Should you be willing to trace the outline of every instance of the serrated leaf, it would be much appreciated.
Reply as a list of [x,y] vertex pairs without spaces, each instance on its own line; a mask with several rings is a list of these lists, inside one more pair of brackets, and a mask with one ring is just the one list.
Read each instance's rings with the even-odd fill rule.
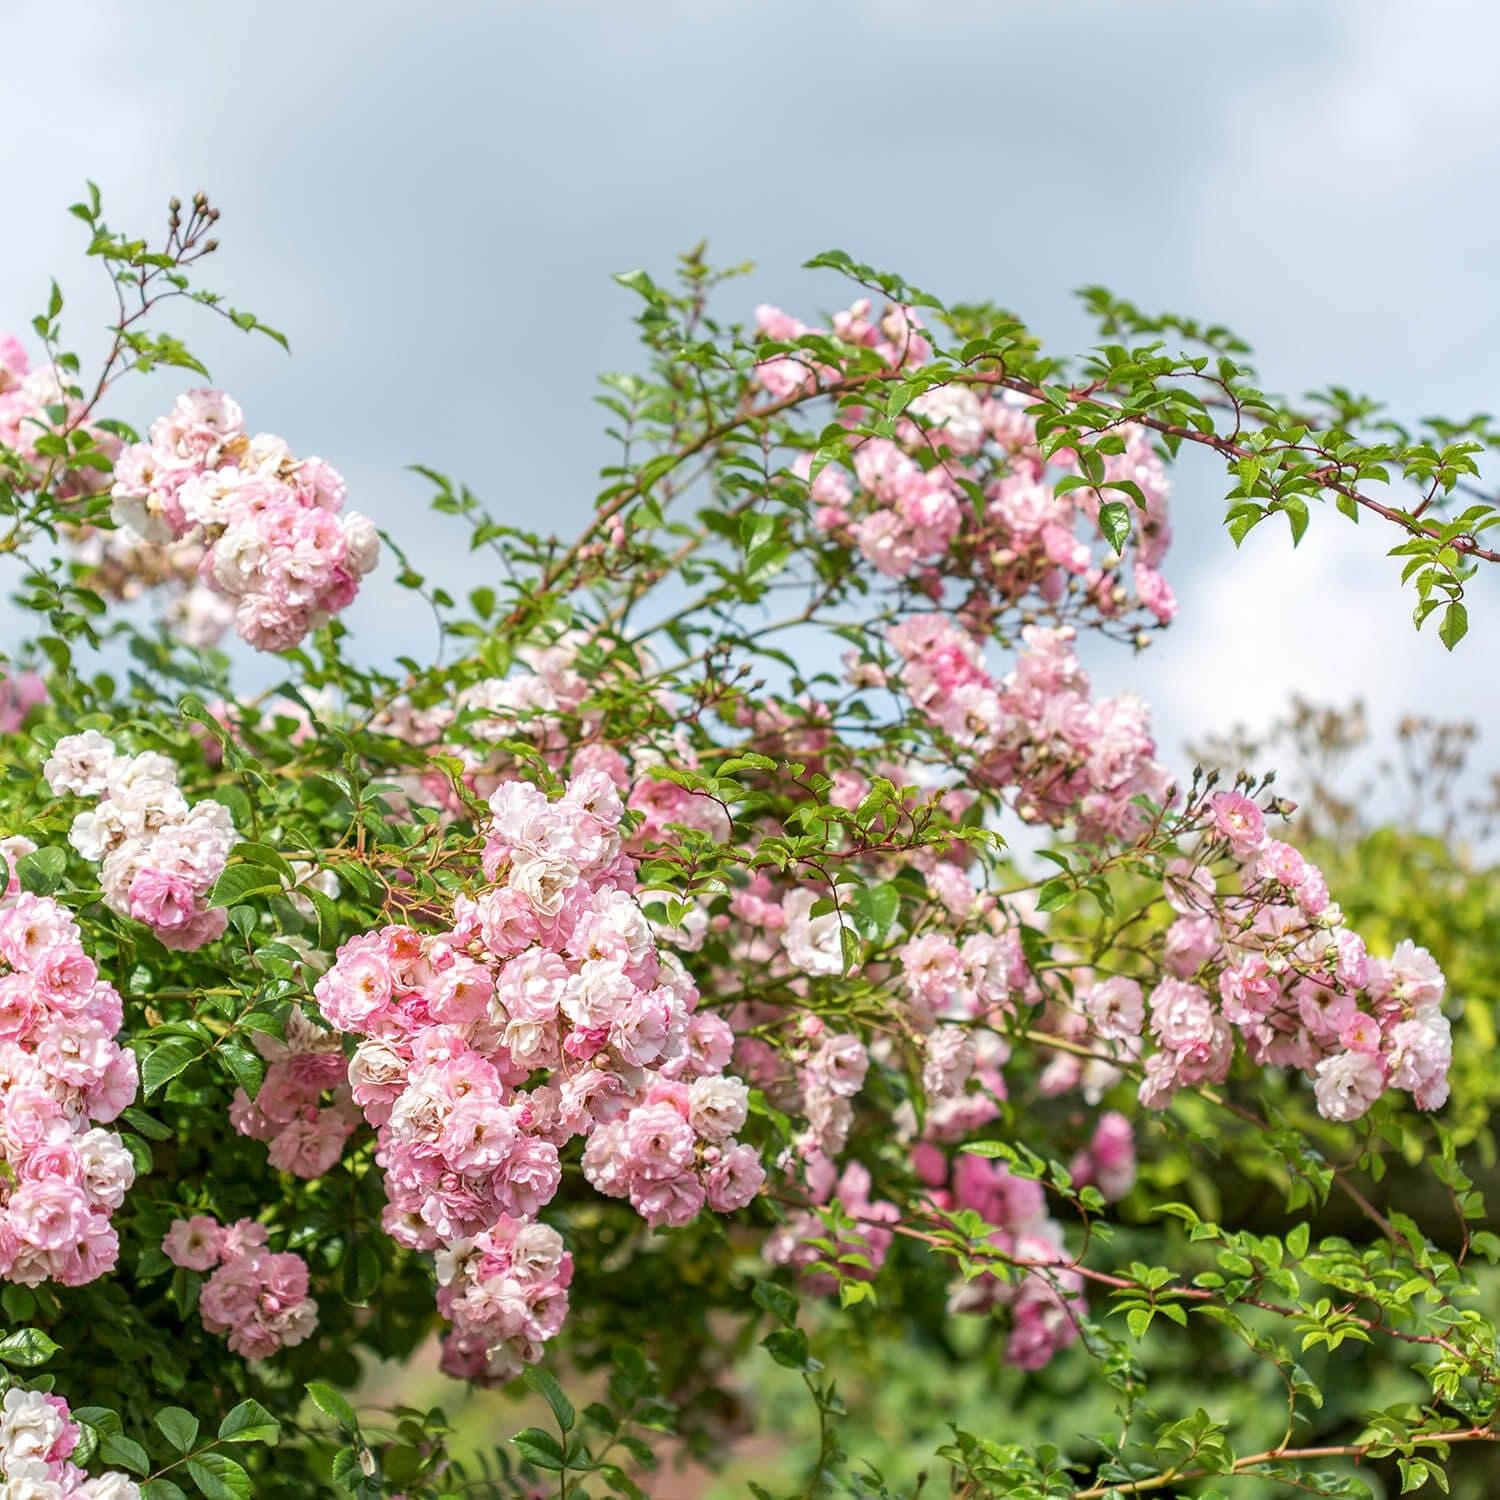
[[121,1466],[137,1474],[146,1475],[151,1467],[150,1457],[140,1443],[121,1434],[107,1434],[101,1441],[99,1449],[100,1456],[108,1463]]
[[274,1444],[279,1440],[280,1430],[279,1420],[259,1402],[251,1398],[241,1402],[225,1415],[219,1425],[218,1436],[220,1440],[233,1443],[260,1442]]
[[167,1406],[158,1411],[153,1418],[154,1423],[172,1447],[179,1453],[186,1453],[193,1447],[200,1429],[199,1421],[193,1414],[179,1407]]
[[1447,606],[1439,628],[1439,637],[1443,645],[1451,652],[1468,632],[1468,619],[1466,606],[1462,602],[1455,600]]
[[250,1500],[252,1490],[249,1476],[240,1464],[225,1455],[215,1452],[207,1452],[187,1461],[188,1474],[206,1500]]
[[49,895],[61,885],[66,866],[66,856],[62,848],[44,847],[22,857],[16,863],[16,876],[23,889],[35,895]]
[[250,896],[282,891],[283,887],[281,877],[263,865],[255,863],[236,863],[229,866],[222,872],[209,894],[208,903],[210,908],[231,906]]
[[523,1380],[528,1387],[546,1401],[559,1425],[560,1430],[565,1434],[571,1431],[576,1421],[576,1410],[553,1375],[539,1367],[529,1366],[523,1372]]
[[254,1049],[237,1040],[230,1040],[218,1048],[216,1054],[240,1086],[251,1098],[255,1097],[265,1076],[266,1063]]
[[185,1492],[173,1482],[162,1477],[158,1477],[146,1481],[140,1488],[141,1500],[186,1500]]
[[307,1382],[305,1389],[309,1397],[318,1408],[348,1432],[358,1431],[358,1418],[351,1404],[332,1386],[320,1381]]
[[45,1363],[59,1348],[59,1344],[43,1331],[31,1328],[14,1331],[0,1340],[0,1362],[13,1367],[32,1368]]
[[525,1459],[535,1467],[552,1472],[560,1472],[563,1467],[563,1451],[557,1440],[550,1434],[533,1426],[515,1434],[511,1441]]
[[1038,892],[1037,909],[1043,912],[1054,912],[1071,904],[1077,895],[1077,887],[1069,880],[1059,877],[1046,881]]
[[203,1048],[182,1042],[169,1042],[153,1049],[145,1058],[141,1066],[142,1093],[148,1096],[178,1075],[202,1055]]
[[1127,505],[1119,502],[1109,502],[1101,505],[1098,519],[1101,532],[1116,553],[1122,553],[1131,535],[1131,518]]

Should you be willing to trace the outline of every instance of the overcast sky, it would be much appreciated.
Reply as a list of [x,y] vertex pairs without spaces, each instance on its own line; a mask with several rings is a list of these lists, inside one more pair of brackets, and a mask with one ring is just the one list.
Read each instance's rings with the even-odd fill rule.
[[[986,296],[1016,309],[1062,350],[1087,337],[1070,292],[1099,281],[1143,304],[1226,321],[1254,343],[1266,384],[1292,393],[1336,381],[1383,396],[1404,416],[1500,407],[1494,184],[1500,177],[1500,96],[1485,65],[1500,45],[1500,10],[1479,0],[1200,3],[982,0],[707,0],[626,4],[263,0],[250,7],[0,0],[1,107],[10,130],[0,260],[0,328],[25,328],[55,273],[69,293],[78,344],[106,307],[65,206],[94,178],[117,227],[155,226],[166,197],[207,187],[225,215],[213,284],[290,335],[295,356],[203,322],[191,338],[256,426],[333,460],[351,479],[351,503],[407,539],[419,567],[467,586],[479,581],[459,536],[425,520],[426,488],[404,466],[424,462],[467,480],[500,515],[543,527],[586,514],[608,451],[597,432],[594,373],[632,364],[631,298],[608,275],[636,264],[658,269],[703,235],[723,262],[754,258],[760,271],[739,295],[811,313],[837,303],[843,288],[796,267],[833,244],[953,298]],[[1477,717],[1500,746],[1489,664],[1500,589],[1476,588],[1473,633],[1454,658],[1413,630],[1379,531],[1324,514],[1295,556],[1282,529],[1268,524],[1236,555],[1222,529],[1222,477],[1201,464],[1177,474],[1177,547],[1167,567],[1184,605],[1179,625],[1141,661],[1122,653],[1098,663],[1102,686],[1138,688],[1153,702],[1165,751],[1234,717],[1265,720],[1294,688],[1328,698],[1366,693],[1385,721],[1414,706]],[[424,623],[387,577],[367,585],[349,623],[383,642]],[[123,414],[141,422],[173,392],[136,385]]]

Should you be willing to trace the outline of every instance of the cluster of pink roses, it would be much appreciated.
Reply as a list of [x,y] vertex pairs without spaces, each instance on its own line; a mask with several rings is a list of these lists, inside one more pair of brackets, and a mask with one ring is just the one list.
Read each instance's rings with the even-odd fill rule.
[[42,436],[84,428],[107,458],[119,451],[119,439],[105,430],[85,422],[85,402],[75,383],[51,362],[32,370],[24,347],[14,335],[0,331],[0,448],[12,451],[25,467],[28,483],[40,483],[45,476],[57,494],[72,497],[102,488],[104,481],[97,469],[84,464],[64,464],[40,454],[36,443]]
[[251,1040],[268,1065],[253,1102],[243,1088],[237,1088],[229,1112],[231,1122],[240,1134],[269,1143],[268,1160],[273,1167],[310,1180],[326,1173],[339,1159],[346,1141],[363,1118],[348,1086],[348,1070],[338,1036],[313,1025],[295,1006],[288,1016],[283,1040],[257,1030]]
[[543,1223],[502,1213],[489,1230],[444,1244],[435,1255],[439,1312],[453,1324],[444,1346],[443,1367],[451,1376],[476,1380],[493,1379],[541,1359],[542,1345],[560,1331],[568,1312],[573,1262],[558,1231]]
[[[1355,1119],[1387,1088],[1407,1090],[1422,1108],[1436,1108],[1446,1097],[1452,1032],[1440,1009],[1444,982],[1429,954],[1404,942],[1389,961],[1371,958],[1330,899],[1324,876],[1289,844],[1267,837],[1264,811],[1242,791],[1215,793],[1203,814],[1205,843],[1197,861],[1179,861],[1169,869],[1164,896],[1178,914],[1163,943],[1166,973],[1148,994],[1129,976],[1082,977],[1083,1014],[1061,1019],[1064,1031],[1092,1032],[1105,1053],[1144,1064],[1143,1102],[1159,1107],[1184,1084],[1217,1083],[1228,1074],[1239,1032],[1249,1058],[1262,1065],[1298,1067],[1314,1076],[1318,1109],[1332,1120]],[[1111,843],[1140,837],[1149,817],[1134,799],[1165,806],[1176,799],[1171,777],[1156,760],[1144,706],[1131,696],[1095,701],[1071,645],[1071,631],[1028,627],[1014,668],[1002,681],[991,677],[976,639],[944,615],[912,615],[890,629],[889,640],[902,660],[901,685],[922,713],[975,755],[972,778],[1004,789],[1022,816],[1056,825],[1071,821],[1082,840]],[[903,953],[908,990],[931,1005],[964,989],[956,944],[939,934],[914,941]],[[1086,1068],[1063,1057],[1048,1073],[1048,1092],[1081,1080]],[[1112,1079],[1108,1061],[1100,1061],[1091,1091],[1095,1098]],[[1234,889],[1221,891],[1211,865],[1228,861]],[[951,1051],[961,1061],[964,1047],[955,1037]]]
[[12,870],[0,908],[0,1266],[0,1277],[31,1286],[50,1279],[75,1287],[110,1272],[118,1259],[118,1238],[110,1220],[135,1179],[134,1162],[117,1133],[99,1127],[115,1119],[136,1097],[138,1078],[134,1053],[120,1048],[115,1039],[122,1024],[121,999],[84,951],[76,921],[56,901],[22,891],[13,873],[15,861],[35,848],[26,839],[5,840],[5,857]]
[[[1301,1069],[1312,1076],[1318,1109],[1328,1119],[1347,1121],[1361,1116],[1388,1088],[1409,1092],[1420,1109],[1438,1109],[1447,1098],[1452,1029],[1441,1009],[1445,979],[1428,951],[1403,940],[1389,959],[1373,958],[1332,901],[1322,872],[1289,844],[1267,837],[1264,811],[1243,791],[1216,792],[1208,802],[1202,855],[1169,868],[1165,896],[1178,915],[1165,937],[1166,974],[1146,996],[1134,980],[1116,976],[1092,986],[1083,1001],[1097,1036],[1137,1056],[1148,1038],[1157,1046],[1146,1058],[1141,1100],[1159,1107],[1183,1084],[1220,1081],[1227,1075],[1238,1033],[1249,1058],[1260,1064]],[[1212,866],[1227,859],[1238,889],[1222,892]]]
[[[884,366],[892,369],[919,365],[932,358],[932,345],[922,331],[924,324],[913,308],[902,305],[888,305],[878,322],[871,319],[872,304],[870,298],[862,298],[832,317],[832,338],[852,349],[871,350]],[[755,383],[777,400],[818,389],[819,385],[838,378],[840,370],[811,350],[774,356],[758,363],[754,371]],[[813,328],[772,305],[762,304],[755,309],[755,325],[763,338],[790,344],[811,335],[829,336],[827,330]]]
[[140,1500],[141,1489],[122,1472],[108,1471],[92,1478],[70,1460],[82,1437],[80,1426],[73,1420],[68,1402],[57,1395],[11,1386],[0,1405],[0,1494],[15,1500]]
[[[560,1147],[582,1135],[585,1174],[600,1191],[628,1199],[653,1224],[684,1224],[705,1205],[729,1212],[749,1202],[764,1180],[757,1154],[732,1138],[746,1116],[747,1090],[724,1074],[734,1039],[724,1020],[696,1009],[698,994],[679,962],[661,950],[635,896],[634,863],[621,847],[622,803],[608,775],[595,770],[575,776],[557,802],[525,782],[507,781],[493,793],[482,864],[489,885],[477,896],[457,899],[451,929],[429,936],[395,925],[347,941],[314,992],[329,1024],[362,1037],[348,1068],[354,1098],[378,1130],[378,1160],[385,1171],[388,1232],[410,1248],[457,1251],[487,1231],[533,1221],[561,1183]],[[486,1292],[464,1295],[464,1332],[449,1335],[446,1368],[473,1378],[507,1378],[536,1355],[551,1315],[518,1322]],[[495,1260],[497,1239],[477,1263]]]
[[[115,600],[133,600],[149,589],[169,587],[173,593],[166,617],[170,629],[194,646],[212,645],[234,619],[233,606],[196,580],[204,549],[200,542],[189,538],[164,547],[147,542],[131,532],[70,523],[65,529],[77,561],[86,567],[88,587]],[[0,332],[0,446],[18,455],[32,485],[46,480],[60,497],[73,498],[108,487],[109,476],[93,465],[48,463],[35,446],[42,435],[84,429],[107,460],[117,459],[122,445],[117,435],[86,421],[82,394],[52,364],[32,371],[20,341]]]
[[900,686],[929,720],[975,757],[973,780],[1004,789],[1022,818],[1055,826],[1071,819],[1084,840],[1107,841],[1133,836],[1145,820],[1132,799],[1143,795],[1158,803],[1167,800],[1172,778],[1157,761],[1146,706],[1131,694],[1096,701],[1072,645],[1074,631],[1030,626],[1022,631],[1024,645],[1011,672],[998,681],[988,672],[978,640],[946,615],[920,614],[907,617],[888,631],[888,641],[901,659]]
[[1014,927],[999,927],[1008,916],[998,907],[984,915],[996,928],[979,928],[957,943],[946,932],[930,931],[910,939],[897,953],[909,1022],[922,1037],[924,1049],[922,1083],[927,1106],[924,1136],[936,1140],[956,1140],[993,1119],[1006,1092],[1000,1070],[1010,1054],[1003,1033],[1009,1018],[1039,995]]
[[239,406],[221,390],[199,389],[180,395],[171,412],[152,424],[149,441],[124,448],[116,462],[113,492],[115,520],[149,542],[168,543],[191,537],[205,547],[199,570],[202,583],[231,601],[238,634],[258,650],[285,651],[354,599],[361,578],[375,566],[380,545],[373,525],[356,511],[340,516],[346,489],[342,476],[320,458],[295,459],[282,439],[268,434],[247,435]]
[[177,784],[177,768],[171,760],[155,751],[127,756],[95,729],[59,739],[42,770],[52,792],[98,799],[96,808],[77,814],[68,839],[83,858],[99,864],[105,903],[117,913],[148,925],[165,947],[192,951],[223,934],[228,921],[224,910],[205,907],[205,899],[224,867],[236,837],[229,809],[209,798],[190,806]]
[[998,1307],[1006,1310],[1011,1325],[1006,1348],[1006,1360],[1022,1369],[1038,1370],[1078,1337],[1078,1320],[1071,1304],[1082,1296],[1083,1280],[1067,1260],[1061,1226],[1047,1214],[1044,1189],[1039,1182],[1016,1176],[1002,1162],[960,1152],[951,1163],[935,1146],[922,1144],[914,1152],[914,1165],[936,1206],[946,1211],[970,1209],[995,1228],[989,1240],[1002,1254],[1026,1270],[1017,1280],[985,1273],[954,1286],[949,1305],[953,1312],[982,1313]]
[[[564,720],[576,714],[590,691],[590,683],[576,666],[577,652],[585,637],[579,632],[569,632],[548,643],[522,647],[516,654],[516,671],[505,677],[484,678],[461,688],[448,699],[420,708],[401,697],[384,710],[377,721],[379,728],[405,741],[430,747],[433,754],[455,757],[463,763],[465,783],[478,795],[487,796],[510,774],[511,758],[488,746],[510,738],[525,738],[536,744],[560,768],[575,738],[564,731]],[[443,807],[457,808],[458,802],[448,778],[435,770],[421,775],[420,790]]]
[[261,1360],[306,1341],[317,1325],[317,1304],[309,1295],[309,1269],[301,1256],[290,1252],[273,1252],[267,1248],[267,1227],[249,1218],[224,1227],[209,1215],[198,1215],[173,1221],[161,1247],[172,1264],[200,1273],[210,1272],[200,1291],[199,1310],[205,1330],[226,1336],[229,1348],[246,1359]]
[[[801,1271],[804,1288],[812,1295],[829,1295],[838,1289],[839,1279],[872,1282],[885,1261],[894,1234],[889,1226],[900,1222],[900,1212],[893,1202],[871,1198],[872,1180],[868,1169],[857,1160],[847,1163],[841,1173],[825,1154],[815,1150],[806,1157],[806,1184],[809,1208],[796,1210],[766,1238],[761,1252],[770,1265],[785,1265]],[[821,1262],[838,1266],[838,1275],[814,1268]],[[833,1207],[833,1225],[815,1210]]]
[[[925,390],[908,404],[892,438],[861,437],[852,441],[853,484],[845,467],[830,463],[811,479],[811,455],[802,455],[792,467],[810,486],[817,526],[860,552],[883,577],[913,580],[936,600],[941,598],[946,577],[959,577],[985,594],[991,607],[1036,595],[1045,605],[1058,606],[1071,589],[1104,621],[1140,608],[1163,624],[1175,617],[1176,600],[1159,567],[1172,538],[1166,514],[1170,483],[1146,432],[1134,423],[1123,426],[1099,452],[1098,484],[1056,490],[1060,477],[1081,472],[1076,453],[1066,449],[1044,456],[1027,398],[1006,389],[987,397],[969,384],[955,381]],[[832,338],[852,349],[872,349],[889,369],[919,367],[933,355],[914,312],[891,306],[877,325],[866,298],[833,320]],[[810,350],[765,359],[755,367],[755,382],[778,400],[837,381],[840,370]],[[828,332],[807,326],[775,307],[756,308],[756,325],[764,337],[785,343]],[[1106,501],[1126,505],[1133,555],[1127,576],[1120,552],[1100,531],[1100,508]]]

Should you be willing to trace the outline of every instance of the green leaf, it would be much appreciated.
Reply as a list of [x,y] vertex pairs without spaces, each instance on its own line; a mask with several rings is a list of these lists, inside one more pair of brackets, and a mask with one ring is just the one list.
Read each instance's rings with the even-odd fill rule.
[[318,923],[318,946],[320,950],[331,953],[338,946],[340,927],[338,908],[331,897],[311,886],[300,889],[299,894],[309,899],[314,907]]
[[27,1287],[8,1283],[0,1293],[0,1304],[9,1320],[22,1321],[34,1315],[36,1308],[36,1297]]
[[233,863],[222,872],[209,894],[208,905],[212,908],[230,906],[250,896],[280,891],[284,888],[280,876],[259,863]]
[[242,841],[235,845],[233,851],[237,862],[261,866],[275,872],[281,880],[289,882],[295,877],[290,864],[280,851],[269,845],[252,841]]
[[85,1426],[92,1429],[100,1436],[112,1433],[119,1434],[123,1429],[123,1424],[117,1412],[107,1408],[92,1406],[73,1408],[72,1415],[75,1420]]
[[249,1475],[236,1461],[216,1452],[207,1452],[189,1460],[186,1465],[188,1473],[206,1500],[250,1500],[252,1492]]
[[756,1281],[752,1293],[752,1300],[758,1305],[770,1312],[785,1325],[792,1326],[796,1322],[798,1311],[797,1299],[791,1291],[773,1282]]
[[138,1107],[132,1106],[124,1111],[121,1118],[142,1135],[151,1140],[160,1141],[171,1138],[173,1132],[168,1126]]
[[527,1461],[537,1468],[559,1473],[563,1468],[563,1451],[556,1438],[541,1429],[531,1427],[517,1433],[511,1440]]
[[43,847],[23,857],[16,862],[16,875],[23,889],[35,895],[49,895],[61,885],[66,865],[65,851],[56,847]]
[[258,1442],[274,1444],[279,1440],[280,1430],[279,1420],[257,1401],[252,1398],[241,1402],[225,1415],[218,1428],[218,1436],[221,1441],[235,1443]]
[[307,1382],[305,1389],[309,1397],[318,1408],[350,1433],[358,1431],[358,1418],[352,1406],[335,1388],[322,1381]]
[[560,1430],[565,1434],[571,1431],[577,1419],[574,1406],[562,1390],[556,1379],[548,1372],[533,1365],[523,1370],[523,1379],[528,1388],[545,1399],[559,1425]]
[[849,907],[871,941],[881,942],[888,934],[900,911],[900,892],[894,884],[887,883],[881,885],[861,888],[849,901]]
[[1071,904],[1077,895],[1077,889],[1071,881],[1060,877],[1056,877],[1043,884],[1039,891],[1037,899],[1037,910],[1044,912],[1051,912],[1059,910]]
[[209,712],[202,700],[190,694],[179,701],[179,711],[182,717],[203,727],[221,746],[229,743],[229,735],[223,724]]
[[192,1448],[198,1436],[200,1424],[197,1418],[183,1408],[168,1406],[158,1411],[153,1419],[156,1426],[171,1445],[179,1453],[186,1453]]
[[1466,607],[1462,602],[1455,600],[1447,606],[1439,628],[1439,637],[1443,645],[1451,652],[1468,631],[1468,619]]
[[29,1328],[15,1331],[0,1340],[0,1361],[13,1367],[30,1368],[43,1364],[58,1350],[59,1344],[39,1329]]
[[256,1094],[265,1075],[266,1063],[254,1049],[238,1040],[231,1040],[217,1048],[217,1054],[236,1081],[252,1099]]
[[175,1040],[157,1047],[147,1055],[141,1067],[142,1091],[148,1096],[183,1071],[202,1055],[202,1047]]
[[141,1500],[186,1500],[184,1492],[174,1483],[167,1479],[159,1477],[148,1480],[141,1487]]
[[1116,553],[1122,553],[1131,533],[1131,518],[1127,505],[1119,502],[1110,502],[1100,506],[1099,517],[1100,531]]
[[101,1440],[99,1454],[106,1462],[124,1467],[137,1474],[146,1475],[151,1469],[150,1459],[145,1449],[136,1441],[120,1434],[108,1434]]
[[336,1453],[331,1465],[331,1477],[336,1486],[355,1494],[365,1494],[364,1482],[367,1477],[367,1464],[373,1464],[366,1448],[344,1447]]
[[782,1328],[769,1334],[760,1342],[776,1363],[786,1368],[804,1372],[817,1368],[817,1363],[810,1358],[806,1335],[798,1328]]

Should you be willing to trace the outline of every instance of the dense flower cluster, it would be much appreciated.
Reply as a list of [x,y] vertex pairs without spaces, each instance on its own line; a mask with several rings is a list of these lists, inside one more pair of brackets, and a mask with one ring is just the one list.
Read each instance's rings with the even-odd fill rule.
[[269,1065],[253,1102],[243,1088],[237,1088],[230,1109],[231,1122],[240,1134],[269,1143],[268,1160],[273,1167],[310,1180],[326,1173],[338,1160],[349,1136],[362,1120],[361,1110],[353,1101],[348,1084],[347,1067],[338,1036],[314,1025],[295,1007],[288,1015],[282,1040],[260,1031],[253,1033],[252,1043]]
[[70,1460],[83,1436],[79,1424],[73,1420],[68,1402],[60,1396],[15,1386],[6,1391],[0,1408],[0,1495],[7,1500],[140,1500],[141,1489],[122,1472],[108,1471],[92,1478]]
[[301,1256],[290,1252],[273,1252],[267,1248],[268,1231],[264,1225],[246,1218],[225,1227],[206,1214],[173,1221],[162,1243],[163,1253],[177,1266],[208,1275],[199,1294],[199,1311],[205,1330],[226,1336],[229,1348],[246,1359],[259,1360],[306,1341],[317,1325],[317,1304],[309,1295],[308,1266]]
[[445,1243],[435,1254],[439,1312],[453,1324],[444,1346],[444,1369],[460,1378],[493,1379],[540,1359],[543,1343],[559,1332],[568,1314],[568,1290],[574,1263],[557,1231],[544,1223],[502,1213],[492,1227],[472,1237]]
[[37,444],[46,436],[83,430],[106,460],[121,451],[118,437],[86,421],[86,404],[75,380],[50,362],[32,370],[25,348],[14,335],[0,331],[0,450],[8,450],[20,464],[22,482],[33,486],[44,482],[63,499],[96,492],[108,482],[103,470],[87,464],[64,463],[43,453]]
[[[112,481],[109,465],[120,458],[122,443],[111,431],[86,421],[83,395],[51,364],[32,371],[22,344],[11,335],[0,333],[0,449],[10,449],[24,465],[24,475],[33,484],[46,479],[59,497],[71,499],[107,488]],[[213,645],[235,621],[234,602],[198,580],[206,549],[202,537],[192,533],[163,546],[159,536],[149,540],[130,529],[105,529],[69,515],[61,527],[91,589],[115,601],[131,601],[160,588],[171,592],[165,615],[167,626],[190,645]],[[39,437],[83,428],[104,459],[100,466],[48,464],[36,447]]]
[[127,756],[95,729],[59,739],[43,770],[52,792],[98,799],[96,808],[77,814],[68,839],[84,858],[100,864],[105,903],[117,913],[148,925],[165,947],[191,951],[220,936],[228,923],[225,911],[206,907],[205,898],[224,867],[236,837],[229,809],[209,798],[190,806],[177,784],[177,767],[156,751]]
[[727,1212],[747,1204],[763,1182],[757,1154],[733,1139],[747,1112],[747,1089],[725,1073],[733,1036],[721,1018],[695,1010],[699,994],[678,961],[661,951],[635,897],[634,862],[621,850],[619,793],[603,772],[585,772],[554,802],[526,782],[508,781],[493,793],[482,864],[489,885],[476,897],[459,897],[450,930],[429,935],[393,925],[346,942],[314,991],[328,1023],[362,1038],[348,1067],[353,1097],[377,1129],[387,1192],[386,1228],[399,1242],[418,1249],[446,1249],[468,1266],[468,1242],[491,1233],[477,1260],[485,1280],[472,1285],[455,1269],[450,1305],[462,1308],[445,1348],[445,1368],[473,1378],[506,1378],[535,1357],[558,1307],[561,1269],[527,1285],[545,1309],[524,1319],[493,1287],[511,1222],[525,1226],[553,1197],[561,1180],[560,1146],[585,1136],[584,1173],[601,1192],[625,1198],[652,1224],[683,1224],[705,1205]]
[[[124,448],[116,462],[112,492],[116,521],[147,542],[166,544],[191,539],[204,547],[199,572],[203,583],[232,603],[237,633],[258,650],[283,651],[294,647],[308,632],[354,601],[361,578],[375,566],[380,545],[373,525],[356,511],[340,516],[345,494],[344,478],[320,458],[295,459],[282,439],[269,434],[247,435],[240,407],[220,390],[198,389],[180,395],[172,411],[152,424],[149,441]],[[193,615],[201,627],[211,617],[199,606]]]
[[1131,694],[1096,701],[1073,647],[1073,630],[1030,626],[1022,631],[1023,647],[1011,672],[998,681],[988,671],[978,640],[947,616],[933,613],[909,616],[889,630],[889,642],[901,660],[899,683],[918,710],[975,759],[970,774],[976,782],[1002,789],[1023,819],[1057,826],[1072,819],[1081,838],[1102,842],[1133,837],[1145,821],[1136,797],[1167,802],[1172,785],[1170,775],[1156,760],[1147,707]]
[[[134,1052],[120,1048],[115,1039],[122,1024],[122,1006],[116,990],[101,977],[85,950],[74,917],[52,899],[23,892],[13,874],[0,907],[0,1269],[0,1277],[31,1286],[50,1279],[75,1287],[112,1271],[118,1256],[118,1238],[110,1220],[134,1181],[135,1164],[117,1133],[100,1127],[114,1120],[137,1096],[137,1070]],[[9,864],[32,850],[28,840],[10,839],[3,850]]]
[[[1409,1091],[1421,1108],[1435,1108],[1445,1100],[1452,1032],[1441,1010],[1444,982],[1429,954],[1405,942],[1389,961],[1370,958],[1360,937],[1346,927],[1320,872],[1290,845],[1267,836],[1265,811],[1243,791],[1215,792],[1198,817],[1200,854],[1172,864],[1163,893],[1178,917],[1164,936],[1164,974],[1146,990],[1130,976],[1083,977],[1084,1018],[1064,1019],[1064,1029],[1091,1031],[1105,1053],[1145,1067],[1142,1102],[1160,1107],[1184,1084],[1221,1082],[1228,1074],[1237,1035],[1256,1064],[1299,1068],[1314,1076],[1318,1108],[1328,1119],[1353,1120],[1388,1088]],[[1150,807],[1172,807],[1177,795],[1169,773],[1156,761],[1145,708],[1131,696],[1095,701],[1073,651],[1070,631],[1028,627],[1014,668],[1002,681],[991,677],[976,639],[944,615],[912,615],[889,630],[890,643],[902,661],[899,683],[922,713],[975,758],[972,779],[998,787],[1024,819],[1072,825],[1081,838],[1107,845],[1134,842],[1150,825]],[[908,985],[946,994],[963,991],[956,946],[940,934],[907,949]],[[1084,1068],[1063,1059],[1055,1072],[1077,1078]]]
[[[925,390],[907,405],[892,438],[862,436],[851,443],[851,465],[829,464],[813,478],[810,454],[801,457],[793,469],[810,487],[818,527],[859,551],[875,572],[892,580],[908,580],[935,599],[942,599],[946,579],[962,581],[971,591],[967,607],[1011,604],[1031,595],[1056,608],[1071,591],[1100,620],[1115,620],[1135,609],[1165,625],[1176,615],[1176,599],[1159,569],[1172,537],[1166,513],[1170,482],[1144,428],[1128,423],[1098,450],[1100,472],[1084,482],[1073,450],[1044,454],[1027,399],[1006,389],[989,396],[958,381]],[[892,306],[876,324],[867,298],[833,319],[832,339],[852,349],[870,349],[889,369],[921,367],[933,351],[911,309]],[[756,366],[755,381],[778,400],[836,381],[840,371],[810,349],[767,359]],[[783,342],[828,335],[773,307],[755,310],[761,336]],[[1123,506],[1128,541],[1119,549],[1101,533],[1100,510],[1105,502]]]
[[[1165,895],[1178,915],[1165,939],[1166,974],[1146,993],[1131,979],[1111,978],[1089,992],[1085,1003],[1100,1036],[1137,1052],[1150,1040],[1141,1092],[1142,1102],[1159,1107],[1183,1084],[1220,1082],[1227,1074],[1238,1033],[1249,1058],[1258,1064],[1297,1068],[1312,1076],[1319,1112],[1342,1122],[1359,1117],[1387,1090],[1409,1091],[1419,1108],[1434,1109],[1445,1103],[1452,1047],[1450,1023],[1441,1011],[1445,979],[1428,951],[1402,940],[1389,960],[1370,956],[1360,936],[1347,927],[1319,869],[1289,844],[1267,837],[1264,810],[1245,792],[1216,792],[1209,801],[1203,848],[1198,862],[1184,861],[1170,869]],[[1227,864],[1233,882],[1214,874],[1215,863]]]

